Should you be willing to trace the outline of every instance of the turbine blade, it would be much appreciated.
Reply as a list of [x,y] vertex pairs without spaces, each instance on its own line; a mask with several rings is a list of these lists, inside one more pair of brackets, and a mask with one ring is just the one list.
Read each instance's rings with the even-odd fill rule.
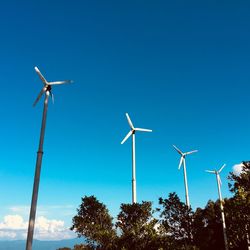
[[127,112],[126,115],[129,125],[131,128],[132,129],[134,130],[134,127],[132,122]]
[[186,153],[184,154],[187,155],[188,155],[198,152],[198,150],[192,150],[194,151],[190,151]]
[[37,73],[44,84],[47,85],[48,83],[44,76],[41,74],[40,70],[36,67],[34,68],[36,72]]
[[152,132],[152,130],[148,129],[138,128],[133,129],[136,131],[148,132]]
[[49,91],[52,101],[53,105],[54,103],[54,96],[52,92],[50,91]]
[[132,130],[130,131],[129,132],[122,141],[121,144],[123,144],[132,134]]
[[219,170],[218,173],[220,173],[226,165],[225,163]]
[[179,171],[183,162],[184,158],[182,155],[180,161],[178,168]]
[[57,85],[66,84],[73,83],[73,81],[71,80],[63,80],[65,81],[60,81],[48,82],[48,85]]
[[33,108],[35,106],[40,99],[44,92],[45,94],[46,90],[46,87],[44,87],[40,92],[37,97],[34,103],[33,104]]
[[215,171],[207,170],[205,170],[206,172],[215,174]]
[[180,155],[183,155],[182,151],[179,149],[174,145],[173,146]]
[[222,182],[219,174],[218,177],[218,178],[220,186],[222,186]]

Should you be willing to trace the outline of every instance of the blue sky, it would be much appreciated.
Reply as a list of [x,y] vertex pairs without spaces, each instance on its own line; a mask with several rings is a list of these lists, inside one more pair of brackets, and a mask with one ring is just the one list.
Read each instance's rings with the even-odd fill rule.
[[234,165],[249,159],[248,142],[250,136],[249,121],[250,61],[249,2],[245,1],[105,1],[11,1],[1,4],[2,13],[0,17],[1,35],[0,46],[1,58],[1,99],[0,112],[1,116],[0,171],[0,229],[6,215],[20,215],[27,222],[32,189],[35,164],[42,114],[42,101],[34,109],[32,105],[42,85],[34,70],[36,65],[48,80],[73,79],[75,84],[54,87],[55,103],[49,105],[38,206],[38,214],[52,220],[64,221],[68,227],[82,196],[92,194],[107,205],[113,216],[118,213],[120,204],[131,202],[131,141],[119,145],[129,129],[124,112],[129,113],[135,126],[153,129],[153,133],[137,133],[137,191],[138,201],[147,200],[153,201],[155,206],[159,197],[167,197],[168,193],[175,191],[184,202],[183,173],[177,169],[179,157],[172,147],[173,143],[185,151],[199,149],[198,153],[187,158],[187,164],[190,198],[192,207],[204,206],[209,199],[217,199],[215,177],[205,173],[205,169],[219,168],[224,162],[228,165],[221,174],[223,195],[229,197],[226,178]]

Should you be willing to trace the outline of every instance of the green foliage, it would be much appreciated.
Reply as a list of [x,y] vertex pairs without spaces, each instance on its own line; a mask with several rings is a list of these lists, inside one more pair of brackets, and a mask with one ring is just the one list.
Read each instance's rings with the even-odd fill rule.
[[96,249],[94,247],[87,245],[81,244],[79,245],[75,245],[73,250],[91,250]]
[[249,201],[250,195],[250,161],[248,162],[242,162],[243,164],[243,168],[241,173],[239,174],[241,175],[237,175],[231,172],[228,179],[234,183],[229,183],[229,187],[231,192],[233,192],[236,196],[240,196],[242,199],[247,200]]
[[227,230],[227,234],[231,249],[232,249],[236,250],[247,249],[247,222],[249,226],[249,214],[245,214],[245,211],[244,204],[242,204],[242,200],[238,197],[234,197],[230,199],[225,201],[225,210],[227,221],[226,220]]
[[168,238],[172,238],[172,241],[175,241],[176,247],[178,246],[182,247],[183,246],[187,247],[192,245],[192,220],[193,214],[192,210],[185,205],[185,203],[181,202],[179,198],[176,193],[170,193],[168,199],[159,198],[159,203],[162,207],[161,213],[160,215],[161,219],[161,223],[164,228]]
[[82,203],[77,211],[78,212],[76,216],[74,216],[72,221],[73,225],[70,229],[76,231],[79,237],[84,235],[87,240],[89,246],[93,248],[96,247],[99,249],[111,249],[112,244],[113,240],[116,236],[116,232],[113,228],[112,218],[109,214],[107,209],[105,205],[101,203],[93,196],[88,197],[86,196],[82,199]]
[[119,238],[118,245],[119,249],[132,249],[136,250],[142,249],[140,250],[147,249],[158,249],[159,241],[159,237],[156,230],[157,221],[154,217],[153,219],[152,203],[143,201],[141,204],[137,203],[131,204],[121,204],[121,211],[118,216],[118,220],[116,224],[117,229],[122,233]]
[[228,226],[228,233],[230,242],[233,249],[242,249],[247,248],[247,238],[250,234],[250,162],[243,162],[243,167],[242,171],[239,176],[231,172],[228,179],[230,180],[229,187],[231,192],[234,193],[234,197],[229,200],[231,201],[227,203],[225,208],[230,219],[230,223]]

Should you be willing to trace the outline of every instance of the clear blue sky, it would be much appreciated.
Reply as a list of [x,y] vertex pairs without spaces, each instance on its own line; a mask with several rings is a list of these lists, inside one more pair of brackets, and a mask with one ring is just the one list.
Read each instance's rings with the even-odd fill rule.
[[221,175],[223,196],[229,196],[226,178],[233,165],[249,159],[250,116],[249,112],[250,70],[250,3],[245,1],[76,1],[10,1],[1,4],[0,24],[1,28],[0,50],[1,72],[0,76],[1,88],[0,199],[0,224],[5,215],[13,213],[8,208],[30,205],[36,157],[42,114],[42,101],[34,109],[32,105],[42,85],[34,70],[36,65],[48,80],[73,79],[75,84],[54,87],[55,104],[50,103],[48,115],[38,204],[45,207],[62,206],[72,207],[67,213],[51,210],[45,215],[50,219],[63,220],[69,225],[82,196],[92,194],[107,205],[114,217],[118,213],[120,203],[131,202],[131,141],[119,145],[129,129],[125,115],[127,111],[136,126],[154,129],[152,133],[137,133],[137,179],[138,201],[147,200],[154,201],[155,207],[159,197],[167,197],[168,193],[175,191],[184,202],[183,173],[177,169],[179,157],[172,147],[173,143],[184,151],[199,149],[198,153],[187,158],[187,168],[191,203],[194,208],[205,205],[208,199],[217,199],[217,190],[214,176],[204,173],[205,169],[219,168],[223,163],[228,164]]

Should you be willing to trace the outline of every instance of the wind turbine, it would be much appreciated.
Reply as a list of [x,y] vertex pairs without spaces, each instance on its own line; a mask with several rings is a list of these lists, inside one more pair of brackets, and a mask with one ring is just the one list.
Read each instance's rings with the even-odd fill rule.
[[149,129],[139,128],[135,128],[127,112],[126,114],[127,119],[131,130],[128,133],[122,141],[121,144],[123,144],[132,134],[132,203],[136,203],[136,168],[135,151],[135,134],[137,131],[146,132],[151,132],[153,131]]
[[206,172],[211,173],[216,175],[216,179],[217,183],[219,197],[220,203],[221,214],[223,227],[223,233],[224,237],[225,249],[228,250],[228,244],[226,232],[225,216],[224,214],[223,201],[221,193],[221,189],[222,181],[221,183],[220,173],[226,165],[225,163],[218,171],[216,170],[210,171],[212,170],[206,170]]
[[26,245],[26,250],[32,250],[32,246],[34,230],[35,221],[37,204],[39,185],[40,179],[40,174],[42,161],[43,151],[43,146],[45,131],[46,120],[48,105],[48,100],[50,95],[54,103],[54,98],[52,92],[51,92],[53,84],[54,85],[59,85],[73,82],[69,80],[64,81],[60,81],[48,82],[41,73],[37,67],[35,67],[35,71],[39,76],[42,81],[44,86],[43,87],[35,101],[33,105],[34,106],[35,106],[42,96],[44,93],[45,95],[44,106],[43,112],[41,129],[40,136],[39,146],[37,154],[36,165],[33,188],[32,198],[31,205],[28,230]]
[[196,152],[198,152],[198,150],[195,150],[184,153],[174,145],[173,146],[177,152],[181,155],[180,162],[178,167],[179,171],[181,167],[183,164],[184,180],[185,188],[186,204],[189,208],[190,206],[189,198],[188,185],[187,181],[186,164],[186,159],[185,161],[186,156]]

